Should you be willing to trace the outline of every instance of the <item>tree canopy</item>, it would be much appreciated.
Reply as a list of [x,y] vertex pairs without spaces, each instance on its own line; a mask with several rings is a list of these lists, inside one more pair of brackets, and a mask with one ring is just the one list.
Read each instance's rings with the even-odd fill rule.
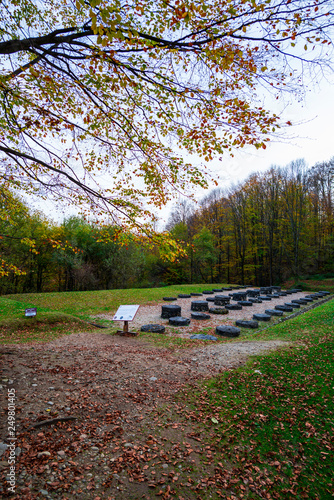
[[[98,214],[107,214],[112,223],[136,225],[152,215],[149,205],[162,206],[178,191],[187,190],[190,185],[206,185],[205,162],[246,144],[263,149],[269,137],[280,125],[279,117],[265,110],[256,98],[258,89],[264,87],[276,93],[283,89],[294,90],[302,83],[294,61],[298,60],[302,72],[306,63],[312,62],[322,68],[330,59],[328,52],[331,48],[330,32],[333,25],[333,4],[331,0],[145,0],[45,0],[3,0],[0,25],[0,107],[0,172],[2,184],[46,196],[65,199]],[[182,159],[200,156],[203,163],[196,165]]]

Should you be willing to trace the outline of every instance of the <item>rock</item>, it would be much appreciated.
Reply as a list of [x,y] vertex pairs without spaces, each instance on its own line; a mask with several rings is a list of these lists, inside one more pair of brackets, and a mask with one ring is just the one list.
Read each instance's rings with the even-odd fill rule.
[[173,317],[180,315],[181,315],[181,307],[177,305],[162,305],[162,309],[161,318],[167,319]]
[[56,453],[61,457],[65,457],[66,454],[65,451],[61,450]]
[[271,299],[272,298],[268,296],[264,296],[260,295],[258,298],[263,301],[270,301]]
[[246,292],[239,292],[237,293],[233,293],[232,296],[232,300],[239,301],[246,300],[247,294]]
[[50,493],[46,490],[43,489],[39,490],[39,492],[41,495],[48,496],[49,494]]
[[226,325],[221,325],[223,326],[217,326],[216,329],[216,334],[221,335],[219,336],[234,337],[238,337],[240,334],[240,329],[235,327]]
[[222,287],[221,289],[213,289],[213,293],[214,291],[215,293],[218,292],[222,292],[223,291]]
[[205,301],[211,302],[215,302],[215,298],[213,297],[209,297],[205,299],[207,300]]
[[155,381],[154,382],[158,380],[157,377],[152,376],[149,380],[151,381]]
[[216,296],[214,302],[215,305],[219,306],[223,306],[228,303],[230,303],[231,298],[229,297],[220,296]]
[[97,448],[99,447],[93,446],[91,448],[92,451],[97,452],[101,449]]
[[269,310],[265,310],[265,314],[267,314],[271,316],[283,316],[283,311],[279,310],[271,309],[267,309]]
[[292,302],[290,303],[285,303],[284,305],[288,306],[289,307],[296,308],[300,308],[300,304],[297,304]]
[[50,457],[51,455],[51,453],[47,451],[42,451],[44,452],[39,452],[37,455],[38,458],[45,457]]
[[276,305],[275,308],[276,310],[284,312],[292,312],[293,310],[293,308],[285,305]]
[[305,301],[302,299],[295,299],[290,301],[293,303],[295,303],[301,305],[306,305],[307,303],[307,301]]
[[270,321],[271,317],[270,315],[266,314],[254,314],[253,317],[253,319],[259,321],[263,321],[267,322]]
[[175,297],[163,297],[163,300],[166,301],[174,301],[178,299]]
[[191,319],[201,320],[205,320],[210,319],[210,315],[200,312],[195,312],[191,313]]
[[80,440],[83,440],[89,437],[88,436],[87,434],[81,434],[79,437]]
[[211,290],[205,290],[201,292],[203,293],[201,294],[205,294],[209,295],[215,293]]
[[194,311],[208,311],[208,302],[203,300],[198,300],[196,301],[192,301],[191,304],[191,310]]
[[190,336],[190,339],[208,340],[212,340],[216,341],[218,339],[215,337],[210,335],[200,334],[194,334]]
[[194,296],[202,296],[202,293],[192,293],[189,295]]
[[179,293],[178,298],[189,298],[192,296],[189,294],[180,294]]
[[242,310],[242,306],[239,304],[226,304],[225,307],[228,310]]
[[258,322],[253,320],[237,320],[236,322],[236,326],[238,327],[249,328],[254,329],[259,327]]
[[141,329],[142,332],[163,333],[165,332],[165,326],[157,324],[148,324],[142,326]]
[[0,456],[7,450],[8,446],[6,443],[0,442]]
[[169,467],[168,464],[164,463],[166,464],[162,464],[162,468],[165,469],[167,469]]
[[174,316],[176,317],[170,317],[169,320],[169,324],[175,326],[188,326],[190,323],[190,319],[179,316]]
[[217,307],[212,307],[214,308],[209,308],[209,312],[213,314],[228,314],[229,311],[225,308]]
[[251,306],[254,304],[250,301],[244,300],[242,300],[238,302],[239,305],[244,306]]
[[250,298],[252,297],[248,298],[248,301],[254,303],[262,303],[262,300],[258,298]]

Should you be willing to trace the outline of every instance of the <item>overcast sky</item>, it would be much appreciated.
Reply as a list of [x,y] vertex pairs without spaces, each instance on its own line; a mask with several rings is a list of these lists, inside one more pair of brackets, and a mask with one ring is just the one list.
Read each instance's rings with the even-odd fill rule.
[[[238,150],[233,158],[226,155],[221,162],[216,159],[209,164],[210,169],[214,172],[220,187],[227,188],[248,178],[250,174],[258,171],[263,172],[269,169],[272,165],[284,166],[296,159],[304,158],[307,165],[311,167],[316,163],[329,160],[334,154],[334,77],[331,82],[323,80],[320,86],[306,92],[303,102],[292,101],[288,102],[277,101],[274,111],[283,118],[285,122],[290,121],[294,124],[285,130],[285,138],[272,138],[271,142],[267,144],[267,150],[260,150],[250,147]],[[168,215],[173,204],[160,212],[161,222],[160,230],[168,219]],[[196,196],[198,201],[209,192],[199,189]],[[279,111],[284,108],[283,114]]]

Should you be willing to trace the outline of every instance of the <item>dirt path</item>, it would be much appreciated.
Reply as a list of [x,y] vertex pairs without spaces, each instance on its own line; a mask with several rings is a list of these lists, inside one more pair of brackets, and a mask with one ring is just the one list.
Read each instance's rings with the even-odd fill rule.
[[[231,342],[172,352],[152,347],[141,339],[118,337],[100,333],[80,333],[61,338],[46,344],[11,346],[2,346],[1,443],[10,443],[6,415],[7,402],[5,398],[8,389],[15,389],[16,403],[16,427],[17,445],[15,498],[87,498],[98,499],[111,498],[156,498],[154,490],[164,480],[163,473],[174,462],[168,453],[158,462],[160,469],[160,483],[147,476],[145,464],[157,456],[165,446],[150,434],[154,410],[168,403],[173,404],[173,395],[186,384],[191,384],[197,380],[239,366],[251,355],[283,346],[285,342]],[[7,494],[5,479],[8,474],[8,449],[0,456],[3,485],[0,495],[5,498]],[[66,416],[76,419],[35,428],[31,427],[38,422]],[[173,490],[162,490],[166,498],[170,498]],[[189,437],[188,445],[193,447],[196,442]],[[188,456],[183,454],[183,464]]]

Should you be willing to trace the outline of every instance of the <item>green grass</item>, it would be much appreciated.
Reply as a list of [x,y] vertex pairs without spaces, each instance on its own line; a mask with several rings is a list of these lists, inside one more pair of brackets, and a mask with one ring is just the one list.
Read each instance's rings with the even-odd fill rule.
[[93,326],[85,324],[79,319],[64,313],[50,310],[44,307],[38,307],[37,316],[28,318],[25,317],[25,309],[35,307],[34,302],[21,302],[3,297],[0,297],[0,344],[15,343],[22,343],[40,341],[49,341],[60,336],[83,330],[93,330]]
[[236,498],[310,499],[330,499],[334,490],[333,469],[334,448],[333,444],[334,426],[334,363],[333,359],[334,341],[334,300],[290,321],[272,328],[270,335],[291,340],[302,340],[297,345],[268,355],[254,357],[248,365],[201,384],[197,390],[180,395],[180,400],[188,406],[184,413],[186,421],[200,415],[203,423],[200,427],[205,436],[206,443],[214,449],[217,468],[215,478],[216,484],[227,496],[232,490]]
[[40,307],[46,310],[53,310],[76,316],[82,319],[87,319],[99,314],[115,312],[120,305],[125,304],[144,304],[160,302],[164,296],[176,296],[181,293],[201,292],[204,289],[218,288],[227,285],[215,284],[208,285],[198,284],[196,285],[177,285],[158,288],[144,289],[125,289],[79,292],[73,292],[18,294],[5,296],[7,299],[32,304],[30,307]]

